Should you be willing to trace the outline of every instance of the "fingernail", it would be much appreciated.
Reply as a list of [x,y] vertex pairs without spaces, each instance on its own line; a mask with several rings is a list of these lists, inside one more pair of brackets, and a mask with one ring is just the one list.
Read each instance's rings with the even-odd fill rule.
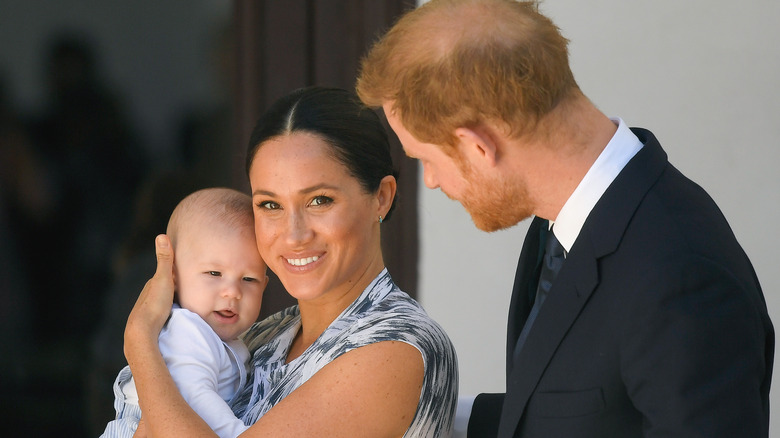
[[165,239],[163,235],[158,235],[156,239],[158,245],[162,248],[166,248],[168,247],[168,243],[167,239]]

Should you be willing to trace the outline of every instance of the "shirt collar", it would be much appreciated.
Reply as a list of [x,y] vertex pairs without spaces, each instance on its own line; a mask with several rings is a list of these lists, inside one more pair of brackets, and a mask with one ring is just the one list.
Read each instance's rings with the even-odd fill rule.
[[550,226],[555,225],[555,235],[568,254],[592,209],[607,189],[624,167],[643,146],[641,142],[621,118],[610,118],[617,126],[616,132],[564,205],[555,220],[550,222]]

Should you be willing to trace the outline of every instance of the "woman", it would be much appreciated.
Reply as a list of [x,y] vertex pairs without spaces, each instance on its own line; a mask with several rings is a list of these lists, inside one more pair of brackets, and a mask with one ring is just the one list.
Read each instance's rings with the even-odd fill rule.
[[[233,403],[233,410],[250,428],[243,436],[441,437],[450,435],[457,394],[457,367],[454,349],[445,333],[417,304],[397,288],[384,267],[380,243],[380,224],[390,216],[397,188],[385,132],[376,115],[361,105],[352,94],[339,89],[307,88],[282,98],[260,119],[252,135],[247,160],[255,217],[255,229],[259,252],[298,304],[255,325],[243,337],[253,355],[249,367],[249,383]],[[184,402],[173,383],[157,348],[157,336],[170,310],[173,287],[171,278],[172,258],[166,236],[157,237],[158,270],[144,289],[128,320],[125,336],[125,351],[136,380],[145,426],[151,436],[215,436],[208,427]]]

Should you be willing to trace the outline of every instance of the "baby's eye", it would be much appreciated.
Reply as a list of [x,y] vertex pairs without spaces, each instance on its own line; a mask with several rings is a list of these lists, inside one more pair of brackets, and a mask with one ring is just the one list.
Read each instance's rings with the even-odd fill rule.
[[272,210],[279,209],[280,207],[278,203],[271,201],[263,201],[259,203],[256,205],[260,208]]
[[333,202],[332,198],[330,198],[326,196],[320,195],[312,199],[311,204],[313,206],[320,206],[328,204]]
[[242,280],[248,282],[256,282],[257,280],[256,278],[250,277],[243,277]]
[[212,276],[219,277],[221,276],[221,272],[219,271],[208,271],[208,274]]

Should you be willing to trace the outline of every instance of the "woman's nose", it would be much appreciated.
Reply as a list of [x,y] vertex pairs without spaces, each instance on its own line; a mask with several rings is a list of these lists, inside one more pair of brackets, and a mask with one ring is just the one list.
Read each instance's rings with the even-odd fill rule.
[[290,214],[288,222],[287,239],[289,244],[298,245],[304,243],[310,239],[313,233],[307,222],[304,214],[295,212]]

